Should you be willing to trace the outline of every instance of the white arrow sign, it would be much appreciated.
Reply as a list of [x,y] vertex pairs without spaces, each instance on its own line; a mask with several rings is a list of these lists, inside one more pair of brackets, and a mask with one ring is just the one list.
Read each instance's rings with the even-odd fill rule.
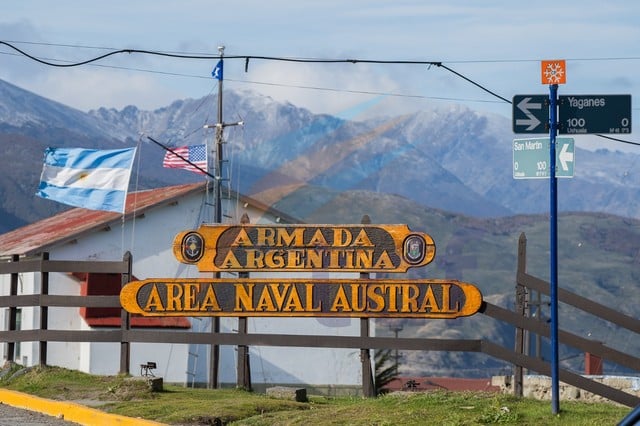
[[[553,169],[550,166],[551,161],[550,156],[550,137],[542,138],[514,139],[513,144],[513,175],[514,179],[528,179],[549,178],[552,174]],[[555,161],[555,178],[570,178],[574,176],[575,156],[574,142],[573,138],[560,137],[556,138]]]
[[517,108],[525,114],[527,118],[525,119],[516,119],[516,125],[521,126],[528,126],[525,130],[532,130],[542,123],[530,110],[538,110],[542,109],[542,103],[537,103],[531,102],[532,98],[528,97],[525,97],[517,104]]
[[569,171],[569,165],[566,163],[573,162],[574,160],[574,153],[568,151],[570,143],[565,143],[562,146],[560,154],[559,152],[558,160],[559,158],[561,164],[562,170],[566,172]]
[[512,103],[512,128],[514,133],[548,133],[549,113],[549,95],[534,95],[514,95]]

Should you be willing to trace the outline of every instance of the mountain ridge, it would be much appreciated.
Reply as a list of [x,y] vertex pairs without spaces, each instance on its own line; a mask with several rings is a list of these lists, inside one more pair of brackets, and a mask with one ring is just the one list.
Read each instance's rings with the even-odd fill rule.
[[[238,178],[232,185],[246,195],[258,194],[268,188],[271,177],[278,176],[274,184],[289,185],[302,183],[340,190],[358,189],[396,193],[412,199],[421,204],[477,217],[497,217],[514,214],[541,213],[549,208],[547,180],[514,180],[512,176],[511,130],[509,120],[503,117],[471,110],[460,105],[431,107],[414,113],[382,119],[355,121],[324,114],[314,114],[303,108],[246,91],[240,92],[228,91],[225,95],[224,116],[241,118],[245,126],[229,126],[225,132],[225,156],[230,165],[225,174]],[[196,181],[196,176],[160,167],[164,151],[146,140],[147,135],[169,146],[203,143],[214,138],[215,130],[203,128],[213,122],[216,96],[178,100],[165,107],[145,112],[132,105],[119,110],[103,108],[84,113],[0,81],[0,143],[7,148],[19,134],[35,141],[28,143],[39,149],[11,158],[5,157],[1,165],[12,175],[21,175],[35,188],[39,171],[37,165],[45,146],[80,146],[109,148],[140,143],[140,185],[144,187]],[[558,180],[559,211],[601,211],[629,217],[640,217],[640,175],[632,170],[640,155],[606,150],[589,151],[576,148],[575,178]],[[8,214],[20,217],[19,209],[3,208]],[[25,223],[42,215],[26,213]],[[34,199],[32,193],[22,192],[22,197]],[[28,163],[27,172],[16,172]],[[243,175],[243,168],[250,168],[253,172]]]
[[[508,120],[459,106],[436,108],[381,120],[356,121],[310,111],[254,94],[231,92],[225,95],[225,117],[241,118],[247,124],[228,128],[224,147],[233,188],[310,223],[359,223],[366,213],[374,223],[406,223],[411,229],[428,232],[438,247],[435,260],[424,268],[407,272],[406,277],[461,279],[476,284],[488,299],[510,308],[513,299],[518,237],[524,232],[528,239],[528,271],[544,280],[548,274],[549,251],[548,180],[513,181],[511,169],[511,134]],[[214,130],[202,128],[213,121],[214,96],[176,101],[154,111],[143,111],[132,105],[119,110],[102,108],[85,114],[0,81],[0,163],[1,233],[69,208],[35,196],[46,146],[71,146],[104,149],[135,145],[139,147],[140,172],[137,189],[200,181],[200,175],[161,167],[164,151],[146,140],[147,135],[172,147],[213,140]],[[591,151],[576,149],[576,156],[586,167],[576,167],[576,178],[559,180],[559,272],[561,287],[590,296],[631,316],[640,315],[632,290],[640,279],[640,182],[633,169],[640,156],[607,150]],[[507,347],[513,347],[513,329],[478,316],[452,321],[400,321],[406,333],[427,337],[489,337]],[[433,364],[446,363],[448,375],[460,375],[469,364],[485,371],[503,371],[506,365],[474,355],[415,353],[406,354],[407,374],[427,373]],[[563,310],[563,328],[633,352],[639,350],[640,342],[606,323]],[[563,348],[561,354],[574,369],[580,366],[573,353]]]

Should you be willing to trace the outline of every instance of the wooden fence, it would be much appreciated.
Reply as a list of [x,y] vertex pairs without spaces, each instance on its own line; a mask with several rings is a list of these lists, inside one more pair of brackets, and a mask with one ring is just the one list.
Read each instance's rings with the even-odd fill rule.
[[[47,365],[47,342],[119,342],[121,346],[120,357],[120,373],[130,373],[130,343],[149,343],[193,344],[238,346],[237,385],[243,388],[251,388],[248,354],[248,346],[312,347],[360,349],[363,374],[362,379],[363,395],[375,396],[369,350],[375,349],[478,352],[512,363],[515,371],[515,394],[522,396],[522,369],[528,369],[550,377],[552,368],[549,363],[523,352],[523,337],[525,332],[547,337],[551,334],[549,325],[523,315],[525,298],[521,297],[530,289],[549,295],[549,284],[526,273],[526,239],[523,233],[519,240],[516,282],[517,297],[516,312],[483,301],[480,313],[512,325],[516,328],[516,350],[510,349],[483,339],[429,339],[382,337],[369,337],[369,319],[361,319],[361,336],[313,336],[246,333],[246,318],[240,318],[238,333],[145,330],[130,328],[130,313],[121,310],[121,329],[103,330],[49,330],[47,323],[49,307],[120,307],[119,296],[73,296],[48,294],[49,273],[55,272],[122,273],[122,286],[131,281],[132,256],[127,252],[121,261],[51,261],[46,253],[38,258],[22,259],[14,255],[10,261],[0,263],[0,274],[11,274],[10,295],[0,297],[0,308],[9,308],[8,330],[0,330],[0,340],[8,344],[7,358],[13,360],[16,342],[29,341],[40,342],[39,353],[40,365]],[[640,359],[565,331],[559,331],[559,343],[571,346],[637,371],[640,369]],[[567,291],[558,290],[559,300],[640,334],[640,321]],[[630,407],[640,405],[640,398],[564,369],[559,369],[561,381]],[[32,330],[16,330],[16,309],[23,306],[40,307],[40,328]],[[19,273],[34,272],[41,274],[41,294],[17,295]]]

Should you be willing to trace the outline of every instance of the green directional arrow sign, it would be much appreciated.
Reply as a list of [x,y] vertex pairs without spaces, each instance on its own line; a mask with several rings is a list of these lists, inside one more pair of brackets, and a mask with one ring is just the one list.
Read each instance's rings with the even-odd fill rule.
[[[550,158],[550,141],[548,137],[545,138],[517,139],[513,140],[513,179],[526,179],[547,178],[551,176],[551,172],[549,168]],[[574,138],[568,138],[558,137],[556,140],[556,171],[555,176],[558,178],[571,178],[574,174],[574,164],[575,160],[574,147]]]

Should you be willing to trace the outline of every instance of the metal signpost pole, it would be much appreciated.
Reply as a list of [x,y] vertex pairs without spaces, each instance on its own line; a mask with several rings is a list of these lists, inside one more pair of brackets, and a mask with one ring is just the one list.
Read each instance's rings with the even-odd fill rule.
[[551,344],[551,356],[552,414],[559,414],[559,368],[558,364],[559,360],[558,351],[558,308],[557,287],[558,283],[557,226],[557,180],[555,171],[556,169],[556,137],[558,124],[557,115],[557,99],[558,84],[553,84],[549,86],[550,90],[549,98],[550,102],[550,110],[549,114],[550,128],[550,165],[549,169],[550,175],[550,273]]

